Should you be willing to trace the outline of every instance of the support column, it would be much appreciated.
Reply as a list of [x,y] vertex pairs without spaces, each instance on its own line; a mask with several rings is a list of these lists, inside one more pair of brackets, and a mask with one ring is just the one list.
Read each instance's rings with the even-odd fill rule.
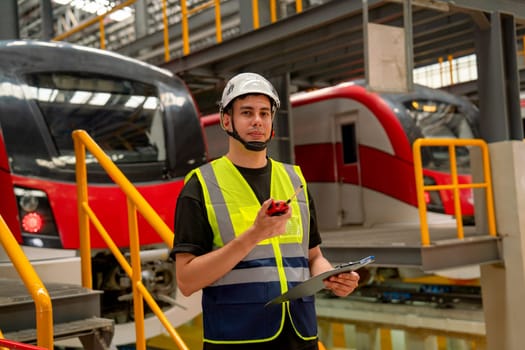
[[145,37],[147,34],[147,28],[148,24],[147,17],[148,16],[147,9],[147,5],[145,0],[139,0],[134,3],[135,13],[135,19],[134,23],[136,36],[137,39]]
[[492,13],[488,22],[476,31],[476,45],[480,118],[480,129],[482,138],[488,142],[493,142],[512,139],[517,140],[522,140],[523,136],[519,97],[519,73],[517,68],[515,22],[512,16],[499,13]]
[[54,36],[53,10],[51,0],[40,0],[40,9],[42,22],[41,37],[44,40],[51,40]]
[[[486,349],[493,350],[517,350],[523,348],[522,326],[525,321],[525,262],[523,254],[525,250],[525,214],[525,146],[519,108],[519,76],[517,67],[515,22],[513,16],[496,12],[480,17],[479,27],[476,33],[476,48],[478,67],[478,82],[481,136],[489,143],[497,229],[498,234],[503,236],[502,247],[503,266],[493,264],[481,266],[481,282],[487,344]],[[476,204],[476,213],[480,213],[478,204]],[[479,225],[477,216],[475,225]]]
[[503,236],[502,245],[503,266],[491,264],[481,266],[481,278],[482,296],[486,328],[487,350],[523,350],[523,324],[525,324],[525,261],[524,257],[525,247],[525,196],[525,143],[521,141],[503,141],[489,145],[494,193],[497,229],[498,234]]
[[17,0],[2,0],[0,3],[0,13],[2,14],[2,18],[0,21],[0,40],[18,39],[20,38],[18,22],[18,11]]
[[279,77],[272,77],[270,80],[272,84],[278,92],[281,106],[274,119],[274,127],[275,135],[270,143],[269,142],[268,152],[271,157],[277,160],[284,162],[293,163],[294,161],[293,143],[291,130],[293,130],[292,125],[291,108],[289,100],[290,92],[290,81],[289,72]]

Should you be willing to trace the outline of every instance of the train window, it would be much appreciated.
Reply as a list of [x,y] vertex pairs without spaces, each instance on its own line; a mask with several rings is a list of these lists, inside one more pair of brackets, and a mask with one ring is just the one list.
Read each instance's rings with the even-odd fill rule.
[[437,101],[430,101],[414,100],[406,106],[411,116],[415,121],[418,128],[419,126],[424,137],[435,138],[473,138],[473,132],[464,114],[460,112],[458,107],[449,103]]
[[[59,155],[58,159],[68,164],[74,163],[74,149],[71,134],[74,129],[85,129],[90,135],[116,163],[156,162],[165,160],[166,155],[161,107],[156,88],[146,84],[120,78],[78,73],[54,73],[35,73],[26,77],[28,94],[37,104],[44,118]],[[89,153],[87,161],[95,162]]]
[[357,162],[357,144],[355,126],[354,122],[349,124],[345,124],[341,125],[342,148],[343,154],[343,160],[344,164],[351,164]]
[[[430,100],[414,100],[404,104],[408,112],[425,138],[456,138],[469,139],[474,138],[474,132],[466,116],[457,105],[445,102]],[[436,169],[443,170],[449,168],[449,152],[448,147],[429,147],[429,151],[423,159],[424,163],[423,166]],[[458,168],[462,171],[468,171],[470,164],[469,150],[465,147],[456,147],[456,155]]]

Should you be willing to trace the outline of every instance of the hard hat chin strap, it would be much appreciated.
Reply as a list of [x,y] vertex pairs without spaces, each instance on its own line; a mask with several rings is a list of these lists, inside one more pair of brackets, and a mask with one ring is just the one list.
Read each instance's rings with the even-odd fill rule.
[[226,131],[226,133],[243,144],[243,145],[247,150],[254,151],[258,152],[263,151],[267,148],[267,145],[271,138],[270,138],[263,142],[257,141],[252,141],[248,142],[242,139],[238,133],[234,130],[233,132],[230,131]]
[[[272,137],[270,136],[267,140],[263,142],[257,141],[246,141],[240,137],[240,136],[235,129],[235,128],[232,120],[232,124],[233,132],[231,131],[226,130],[226,133],[230,136],[239,141],[247,150],[254,151],[258,152],[263,151],[266,149],[268,144]],[[272,128],[272,134],[273,132],[273,126]]]

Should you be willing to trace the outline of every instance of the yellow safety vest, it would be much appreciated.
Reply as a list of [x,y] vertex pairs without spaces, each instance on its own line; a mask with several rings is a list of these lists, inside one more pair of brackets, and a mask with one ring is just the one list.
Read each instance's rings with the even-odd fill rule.
[[[286,315],[289,315],[296,333],[305,340],[314,339],[317,333],[314,298],[308,297],[285,303],[280,306],[263,306],[270,300],[310,277],[308,262],[309,226],[310,220],[306,184],[299,167],[270,160],[272,164],[270,195],[277,200],[285,200],[291,196],[299,185],[303,185],[306,190],[299,193],[290,204],[292,208],[292,216],[287,225],[286,232],[276,237],[262,241],[230,272],[203,290],[204,337],[206,342],[219,343],[240,343],[268,341],[276,338],[282,329]],[[207,216],[214,235],[214,249],[218,249],[244,232],[252,225],[261,206],[254,192],[235,166],[226,157],[222,157],[195,170],[187,176],[187,180],[195,173],[202,187]]]

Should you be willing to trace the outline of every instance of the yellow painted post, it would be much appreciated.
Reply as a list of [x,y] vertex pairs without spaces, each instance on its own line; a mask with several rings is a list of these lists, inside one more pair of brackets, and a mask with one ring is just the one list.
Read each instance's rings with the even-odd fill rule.
[[181,22],[182,28],[183,53],[185,55],[189,54],[190,50],[189,45],[189,41],[188,16],[188,12],[187,7],[186,0],[181,0],[180,5],[181,3],[181,12],[182,18]]
[[346,346],[346,340],[345,335],[344,324],[340,322],[334,322],[331,324],[332,332],[332,346],[338,348],[345,348]]
[[85,147],[80,138],[81,134],[80,131],[74,131],[73,134],[74,146],[76,158],[76,176],[78,211],[79,229],[79,236],[81,264],[81,275],[82,285],[87,288],[92,289],[92,280],[90,235],[89,220],[84,208],[84,204],[88,205],[87,174],[85,156]]
[[221,17],[220,4],[220,0],[215,0],[215,17],[216,33],[216,37],[217,43],[221,43],[222,41],[222,32]]
[[380,337],[381,350],[391,350],[393,349],[392,342],[391,330],[387,328],[381,328],[379,329]]
[[438,336],[436,337],[437,341],[438,350],[446,350],[448,349],[447,338],[443,336]]
[[414,165],[415,177],[417,198],[421,230],[421,243],[424,247],[430,245],[429,231],[427,219],[426,208],[426,204],[424,196],[424,190],[423,173],[421,153],[422,139],[418,139],[413,143]]
[[140,244],[138,231],[138,227],[136,207],[131,200],[127,197],[128,218],[128,222],[130,245],[130,255],[132,270],[132,275],[131,277],[132,281],[133,299],[134,317],[136,336],[136,350],[146,350],[146,342],[144,332],[145,332],[144,323],[144,309],[142,297],[137,285],[142,279],[140,255]]
[[451,178],[453,188],[454,206],[456,221],[457,231],[457,235],[458,239],[464,239],[464,232],[462,220],[462,216],[460,198],[460,191],[458,185],[458,179],[457,164],[456,157],[455,146],[452,142],[448,147],[449,151],[450,164]]
[[258,0],[252,0],[252,11],[253,23],[253,27],[254,29],[258,29],[259,27],[259,17],[258,4]]
[[302,4],[302,0],[296,0],[296,12],[298,13],[302,12],[303,8]]
[[275,23],[277,19],[276,2],[276,0],[270,0],[270,13],[271,23]]
[[454,84],[453,71],[453,57],[452,55],[448,55],[449,68],[450,78],[450,85],[452,85]]
[[105,39],[105,31],[104,22],[104,18],[100,18],[99,22],[100,40],[100,47],[101,49],[105,49],[106,48]]
[[444,86],[443,65],[443,57],[439,57],[438,61],[439,63],[440,79],[441,86]]

